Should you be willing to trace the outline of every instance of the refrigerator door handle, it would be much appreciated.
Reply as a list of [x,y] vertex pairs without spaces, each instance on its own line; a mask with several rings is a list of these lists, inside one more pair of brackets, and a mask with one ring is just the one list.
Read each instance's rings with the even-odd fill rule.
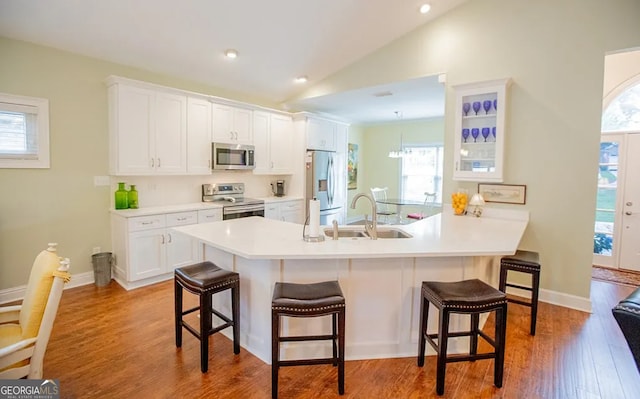
[[334,189],[334,182],[333,161],[333,157],[330,153],[328,160],[327,166],[328,166],[327,175],[328,183],[327,181],[328,188],[327,186],[328,202],[330,207],[333,207]]

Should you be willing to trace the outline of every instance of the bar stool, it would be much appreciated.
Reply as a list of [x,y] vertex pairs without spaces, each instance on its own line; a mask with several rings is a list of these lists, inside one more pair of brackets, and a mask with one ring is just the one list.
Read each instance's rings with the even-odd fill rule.
[[[420,315],[420,325],[418,357],[417,362],[419,367],[424,367],[425,345],[427,340],[437,353],[437,368],[436,391],[438,395],[442,395],[444,390],[446,363],[494,358],[494,385],[498,388],[502,386],[505,348],[507,307],[506,295],[502,292],[477,279],[454,282],[442,282],[428,281],[422,282],[422,297]],[[470,336],[469,354],[454,354],[447,356],[448,338]],[[471,317],[470,331],[449,332],[450,313],[469,314]],[[495,330],[494,338],[490,337],[479,329],[479,314],[496,311]],[[427,329],[430,302],[439,310],[439,325],[437,334],[428,334]],[[481,337],[493,347],[494,351],[489,353],[477,353],[478,337]]]
[[[344,394],[345,327],[345,299],[337,280],[310,284],[284,283],[275,283],[272,304],[272,398],[277,399],[278,381],[278,372],[280,367],[303,365],[331,364],[338,367],[338,390],[340,395]],[[332,333],[327,335],[287,336],[280,336],[280,320],[282,316],[293,317],[316,317],[332,315]],[[280,360],[280,342],[319,341],[332,340],[332,357],[326,358],[285,360]]]
[[[531,296],[530,301],[525,301],[513,298],[507,298],[507,301],[526,306],[531,308],[530,335],[535,335],[538,303],[540,272],[541,266],[539,262],[539,253],[531,251],[517,250],[514,255],[501,258],[500,278],[499,289],[506,294],[506,287],[512,287],[517,288],[531,292]],[[530,274],[532,279],[532,286],[528,287],[507,282],[507,275],[509,271],[513,271]]]
[[[201,370],[205,374],[208,370],[208,360],[209,336],[228,327],[233,326],[233,337],[234,353],[238,355],[240,351],[239,300],[239,274],[222,269],[208,261],[175,269],[174,277],[175,291],[175,324],[176,346],[181,348],[182,340],[182,326],[200,340]],[[221,292],[231,288],[232,319],[212,307],[212,300],[213,294]],[[183,288],[192,293],[199,296],[199,306],[183,311]],[[200,327],[199,332],[183,320],[183,316],[191,313],[199,309]],[[217,327],[212,327],[212,315],[216,315],[225,322]]]

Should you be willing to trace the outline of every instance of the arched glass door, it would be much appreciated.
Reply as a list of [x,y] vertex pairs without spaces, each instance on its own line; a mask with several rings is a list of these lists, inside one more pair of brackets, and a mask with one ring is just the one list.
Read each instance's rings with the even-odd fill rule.
[[623,269],[640,270],[640,157],[636,154],[640,154],[640,75],[612,100],[603,113],[598,178],[598,190],[594,231],[594,264]]

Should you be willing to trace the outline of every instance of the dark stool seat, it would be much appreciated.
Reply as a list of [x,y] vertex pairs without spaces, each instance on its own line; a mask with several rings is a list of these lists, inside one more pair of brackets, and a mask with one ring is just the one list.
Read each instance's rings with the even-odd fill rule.
[[[505,346],[507,308],[506,295],[502,292],[477,279],[454,282],[444,282],[426,281],[422,283],[422,297],[420,315],[420,322],[419,345],[417,362],[419,367],[424,366],[425,347],[427,341],[437,352],[437,368],[436,391],[438,395],[442,395],[444,391],[446,364],[451,362],[466,361],[473,361],[481,359],[494,359],[494,386],[502,387]],[[461,354],[447,355],[448,338],[470,336],[470,346],[468,354]],[[449,332],[450,313],[467,314],[471,316],[470,331]],[[496,311],[495,330],[494,339],[479,329],[479,314]],[[438,333],[428,334],[427,329],[430,303],[440,311]],[[483,337],[495,350],[489,353],[477,353],[478,337]]]
[[[506,299],[510,302],[526,306],[531,308],[530,335],[535,335],[537,315],[539,290],[540,272],[541,266],[539,262],[539,253],[531,251],[518,250],[513,256],[501,257],[500,279],[499,288],[502,292],[506,292],[506,287],[512,287],[517,288],[531,292],[531,297],[529,301],[525,301],[518,299],[509,297]],[[507,282],[508,274],[509,270],[522,273],[530,274],[532,281],[531,287],[529,287]]]
[[[272,304],[272,398],[277,398],[278,382],[278,372],[280,367],[303,365],[332,364],[338,367],[338,390],[340,395],[344,394],[345,313],[345,299],[337,280],[317,283],[307,284],[285,283],[275,283]],[[324,335],[290,336],[280,336],[280,320],[281,316],[296,317],[316,317],[332,315],[332,333]],[[323,340],[332,340],[332,357],[324,358],[285,360],[280,360],[280,342],[321,341]]]
[[[200,340],[201,358],[201,370],[204,374],[208,369],[208,356],[209,336],[228,327],[233,327],[234,354],[240,353],[239,300],[239,274],[234,272],[222,269],[211,262],[203,262],[175,269],[174,277],[175,293],[175,324],[176,346],[181,348],[182,340],[182,331],[183,327]],[[231,290],[232,317],[230,318],[212,307],[212,295],[229,289]],[[183,311],[183,288],[199,297],[199,306]],[[200,327],[199,331],[194,328],[183,320],[183,316],[198,310],[200,311]],[[215,327],[212,326],[212,314],[218,317],[225,322]]]

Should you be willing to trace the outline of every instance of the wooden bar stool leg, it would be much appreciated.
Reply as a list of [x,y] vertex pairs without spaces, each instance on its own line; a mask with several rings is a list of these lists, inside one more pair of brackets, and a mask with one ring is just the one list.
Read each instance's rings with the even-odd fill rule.
[[499,388],[502,387],[503,378],[504,362],[506,339],[507,308],[506,303],[499,308],[496,312],[495,337],[495,341],[494,378],[494,385]]
[[200,337],[201,359],[201,369],[202,373],[206,373],[208,370],[208,360],[209,338],[212,322],[212,314],[211,310],[212,306],[212,294],[205,292],[200,295]]
[[231,290],[232,298],[232,314],[233,326],[234,354],[240,354],[240,292],[239,282],[236,282],[233,286]]
[[343,396],[345,389],[345,323],[345,318],[346,312],[344,307],[340,311],[338,317],[338,359],[339,357],[338,366],[338,382],[339,394]]
[[437,366],[437,374],[436,391],[438,395],[443,395],[444,391],[445,381],[446,366],[449,323],[449,312],[443,308],[440,312],[440,325],[438,333],[438,343]]
[[[470,340],[470,355],[476,355],[477,353],[478,342],[479,320],[479,313],[471,313],[470,333],[471,331]],[[475,358],[470,361],[475,362]]]
[[506,293],[506,285],[508,269],[506,266],[502,265],[501,264],[500,273],[499,287],[498,289],[502,292]]
[[182,287],[177,280],[174,280],[174,290],[175,324],[175,337],[176,347],[181,347],[182,341],[182,314],[183,292]]
[[536,329],[537,313],[538,307],[539,285],[539,281],[540,277],[539,272],[532,272],[532,292],[531,299],[532,297],[531,304],[531,318],[530,335],[535,336]]
[[339,361],[338,352],[338,329],[337,331],[338,321],[337,319],[339,314],[335,313],[333,314],[332,315],[332,340],[333,360],[334,358],[333,367],[338,366],[338,359]]
[[279,360],[280,334],[279,331],[280,318],[276,311],[272,311],[272,365],[271,369],[272,373],[272,399],[277,399],[278,391],[278,382]]
[[428,321],[429,309],[429,303],[427,299],[423,296],[422,296],[420,312],[420,328],[418,357],[417,361],[419,368],[424,366],[425,358],[424,360],[425,354],[426,338]]

